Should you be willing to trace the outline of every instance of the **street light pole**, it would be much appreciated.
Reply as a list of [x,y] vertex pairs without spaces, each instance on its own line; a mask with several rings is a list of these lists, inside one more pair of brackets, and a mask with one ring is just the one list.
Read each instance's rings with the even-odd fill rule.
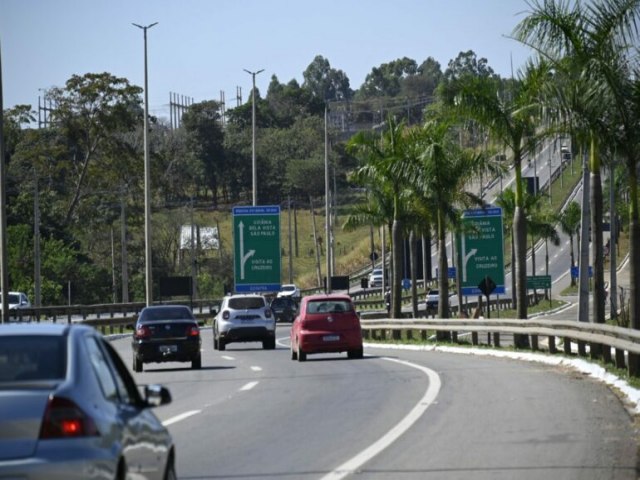
[[256,89],[255,84],[255,79],[256,75],[264,71],[264,68],[256,72],[252,72],[246,69],[243,70],[251,75],[252,75],[253,86],[252,93],[252,174],[253,206],[257,206],[257,176],[256,153],[256,115],[255,92]]
[[149,127],[148,122],[149,117],[148,106],[148,79],[147,56],[147,30],[157,24],[157,22],[146,26],[143,26],[133,23],[133,25],[143,30],[144,34],[144,129],[143,133],[144,145],[144,169],[145,209],[145,251],[146,285],[146,306],[153,304],[152,277],[151,235],[151,210],[150,187],[150,169],[148,141],[148,131]]

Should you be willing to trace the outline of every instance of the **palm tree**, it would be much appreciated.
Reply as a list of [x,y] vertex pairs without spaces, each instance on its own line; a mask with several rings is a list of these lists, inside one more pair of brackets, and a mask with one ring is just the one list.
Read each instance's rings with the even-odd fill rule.
[[[547,74],[544,69],[530,63],[518,80],[509,81],[504,91],[500,91],[499,84],[493,79],[466,76],[458,80],[453,90],[455,94],[443,99],[446,104],[463,116],[469,117],[486,127],[491,137],[511,149],[515,178],[515,206],[513,220],[513,233],[515,248],[515,257],[514,261],[516,280],[517,318],[527,319],[526,284],[526,218],[523,201],[524,197],[521,168],[523,156],[528,153],[533,153],[535,148],[535,130],[534,117],[537,107],[533,100],[540,84]],[[528,344],[528,336],[517,336],[515,346],[522,347]]]
[[411,190],[416,193],[417,200],[434,211],[434,220],[438,245],[438,287],[439,291],[438,314],[439,318],[449,318],[448,264],[446,249],[446,239],[447,225],[456,225],[459,221],[459,210],[455,207],[484,204],[479,196],[464,190],[468,180],[475,177],[480,173],[494,168],[493,158],[460,148],[458,141],[454,133],[452,119],[436,112],[435,116],[426,121],[422,127],[412,130],[410,142],[413,162],[407,178],[411,179]]
[[374,132],[361,132],[353,136],[347,145],[347,149],[363,162],[355,175],[367,180],[367,184],[384,185],[393,203],[393,213],[391,231],[392,268],[391,288],[392,296],[391,314],[392,318],[401,318],[402,239],[403,227],[403,194],[406,190],[405,160],[406,138],[406,131],[405,126],[402,122],[398,123],[391,115],[387,121],[386,128],[379,137]]
[[[513,189],[509,188],[499,194],[496,200],[496,205],[502,208],[503,214],[503,227],[505,230],[509,229],[513,230],[513,221],[515,210],[515,193]],[[515,277],[512,267],[511,284],[512,300],[513,308],[515,309],[517,305],[516,284],[516,275]],[[513,235],[509,235],[510,241],[510,249],[511,265],[513,266],[515,259],[515,243]]]
[[598,323],[604,321],[604,265],[602,235],[602,190],[600,176],[600,142],[612,142],[611,148],[624,154],[631,188],[635,190],[631,197],[630,211],[631,259],[631,300],[630,311],[635,328],[640,328],[640,297],[638,287],[640,279],[640,224],[638,220],[637,151],[640,141],[637,125],[640,113],[636,99],[640,99],[640,84],[635,46],[638,35],[638,19],[640,12],[640,0],[605,0],[585,5],[580,2],[570,3],[563,0],[546,0],[531,2],[532,11],[513,31],[517,39],[533,47],[560,71],[570,71],[577,83],[586,87],[571,108],[589,128],[592,222],[592,252],[594,263],[595,318]]
[[[578,234],[581,217],[581,208],[577,201],[571,201],[560,214],[559,219],[560,228],[565,234],[569,236],[570,244],[570,256],[571,268],[575,267],[575,260],[573,236]],[[571,279],[571,285],[575,287],[575,279],[572,274]]]

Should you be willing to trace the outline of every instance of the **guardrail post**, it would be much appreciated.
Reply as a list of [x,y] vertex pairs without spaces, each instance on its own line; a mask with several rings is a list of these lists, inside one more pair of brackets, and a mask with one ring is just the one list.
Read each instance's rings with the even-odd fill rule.
[[476,332],[472,332],[471,339],[472,337],[472,345],[477,346],[479,342],[478,341],[478,333]]
[[382,340],[386,340],[386,331],[385,329],[381,329],[380,332],[380,339]]
[[452,342],[454,343],[458,343],[458,333],[457,331],[453,331],[451,332],[452,338]]
[[623,369],[626,367],[625,356],[625,351],[621,349],[615,349],[615,366],[618,368]]
[[549,336],[548,339],[549,354],[553,354],[557,353],[557,351],[555,341],[555,336]]
[[428,338],[428,333],[426,329],[422,330],[421,331],[421,340],[426,341]]
[[583,357],[586,356],[586,343],[583,341],[579,341],[577,342],[578,346],[578,355]]
[[538,351],[539,349],[538,335],[531,335],[531,349],[534,351]]
[[370,337],[370,330],[366,329],[361,331],[363,332],[362,333],[363,339],[369,339]]
[[612,363],[611,348],[610,346],[606,345],[601,345],[602,355],[603,361],[606,363]]
[[571,350],[571,339],[567,337],[564,337],[563,340],[564,346],[563,344],[564,349],[564,353],[567,355],[571,355],[572,351]]
[[494,332],[493,335],[494,341],[494,345],[496,348],[500,348],[500,333],[498,332]]
[[628,352],[628,371],[629,375],[635,377],[639,376],[640,370],[640,355],[635,354],[631,352]]

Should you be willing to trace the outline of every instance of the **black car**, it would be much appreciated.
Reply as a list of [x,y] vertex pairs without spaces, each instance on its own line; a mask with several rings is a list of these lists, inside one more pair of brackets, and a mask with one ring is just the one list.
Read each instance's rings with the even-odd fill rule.
[[178,305],[148,306],[142,310],[137,320],[132,342],[133,352],[133,370],[140,373],[143,369],[143,364],[153,362],[191,362],[191,369],[201,369],[201,340],[199,326],[189,307]]
[[298,306],[296,300],[289,296],[284,296],[280,297],[277,297],[272,300],[270,306],[276,321],[288,322],[292,322],[297,314],[298,310]]

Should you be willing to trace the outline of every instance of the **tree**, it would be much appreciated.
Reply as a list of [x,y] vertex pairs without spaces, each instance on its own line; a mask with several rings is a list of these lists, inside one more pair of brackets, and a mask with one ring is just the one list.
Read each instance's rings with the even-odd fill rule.
[[640,0],[607,0],[585,5],[580,2],[573,4],[564,1],[547,0],[531,2],[532,11],[515,29],[514,34],[518,40],[533,47],[560,71],[569,70],[587,85],[573,110],[588,127],[590,151],[589,166],[590,171],[592,219],[592,253],[594,265],[594,315],[596,322],[604,322],[604,264],[602,234],[602,189],[600,177],[600,154],[602,143],[609,143],[611,151],[624,152],[629,180],[633,192],[630,199],[631,291],[630,311],[634,328],[640,328],[640,226],[638,215],[637,151],[640,141],[637,125],[640,113],[636,99],[640,99],[640,83],[636,74],[639,68],[635,48],[638,37],[638,23],[640,11]]
[[374,67],[371,72],[367,75],[363,84],[360,89],[360,94],[366,98],[386,96],[393,97],[398,95],[402,90],[405,79],[416,75],[418,71],[417,63],[413,60],[406,57],[385,63],[378,67]]
[[[570,245],[570,255],[571,269],[575,266],[574,242],[573,237],[578,234],[580,225],[581,213],[580,205],[575,201],[571,201],[560,214],[559,219],[560,228],[565,234],[569,235]],[[575,278],[571,275],[571,285],[575,286]]]
[[[533,152],[535,145],[535,125],[534,118],[537,108],[532,99],[537,91],[540,79],[546,77],[546,72],[531,63],[522,74],[520,79],[509,83],[504,91],[499,91],[500,83],[488,75],[482,76],[465,75],[439,90],[442,101],[460,115],[472,119],[485,127],[496,142],[502,143],[511,150],[515,177],[515,204],[513,230],[516,257],[514,262],[516,279],[517,317],[521,319],[527,319],[526,284],[526,217],[524,209],[524,198],[521,166],[524,153]],[[519,336],[516,340],[517,346],[526,346],[527,336]]]
[[142,91],[139,87],[130,85],[127,79],[116,77],[108,73],[89,73],[82,76],[74,75],[67,81],[64,88],[55,87],[49,90],[47,94],[55,106],[51,114],[51,119],[67,141],[68,159],[65,166],[66,174],[66,183],[70,188],[70,196],[65,218],[67,224],[74,218],[82,195],[97,188],[90,183],[101,176],[95,170],[104,170],[105,162],[95,165],[100,157],[103,161],[107,150],[116,150],[122,140],[116,133],[127,132],[140,126],[142,113],[140,95]]
[[449,318],[448,264],[446,250],[446,239],[447,225],[457,226],[459,219],[459,207],[467,207],[471,205],[483,205],[482,198],[464,189],[468,180],[493,167],[484,155],[460,148],[451,119],[443,115],[430,119],[420,128],[414,129],[409,143],[416,160],[406,178],[414,180],[409,184],[421,203],[435,212],[434,217],[439,256],[438,265],[438,282],[439,288],[438,317]]
[[[220,106],[216,101],[205,101],[189,106],[182,118],[182,125],[186,131],[187,137],[187,146],[199,163],[198,171],[202,173],[205,184],[212,193],[213,206],[217,208],[220,179],[226,175],[227,169],[223,145],[224,136],[221,123]],[[193,180],[198,181],[198,177],[192,172]]]
[[311,92],[312,96],[323,101],[327,101],[348,100],[352,97],[353,93],[349,85],[349,80],[346,74],[342,70],[338,70],[331,68],[329,61],[319,54],[305,70],[303,74],[304,81],[302,86]]
[[405,124],[396,122],[392,117],[388,117],[386,128],[380,136],[372,132],[361,132],[352,137],[348,143],[348,150],[354,154],[363,162],[356,174],[362,179],[366,179],[366,184],[377,184],[383,187],[393,203],[393,214],[391,231],[392,265],[392,274],[391,283],[392,299],[391,314],[392,318],[401,318],[401,283],[403,215],[403,194],[406,194],[406,138]]

